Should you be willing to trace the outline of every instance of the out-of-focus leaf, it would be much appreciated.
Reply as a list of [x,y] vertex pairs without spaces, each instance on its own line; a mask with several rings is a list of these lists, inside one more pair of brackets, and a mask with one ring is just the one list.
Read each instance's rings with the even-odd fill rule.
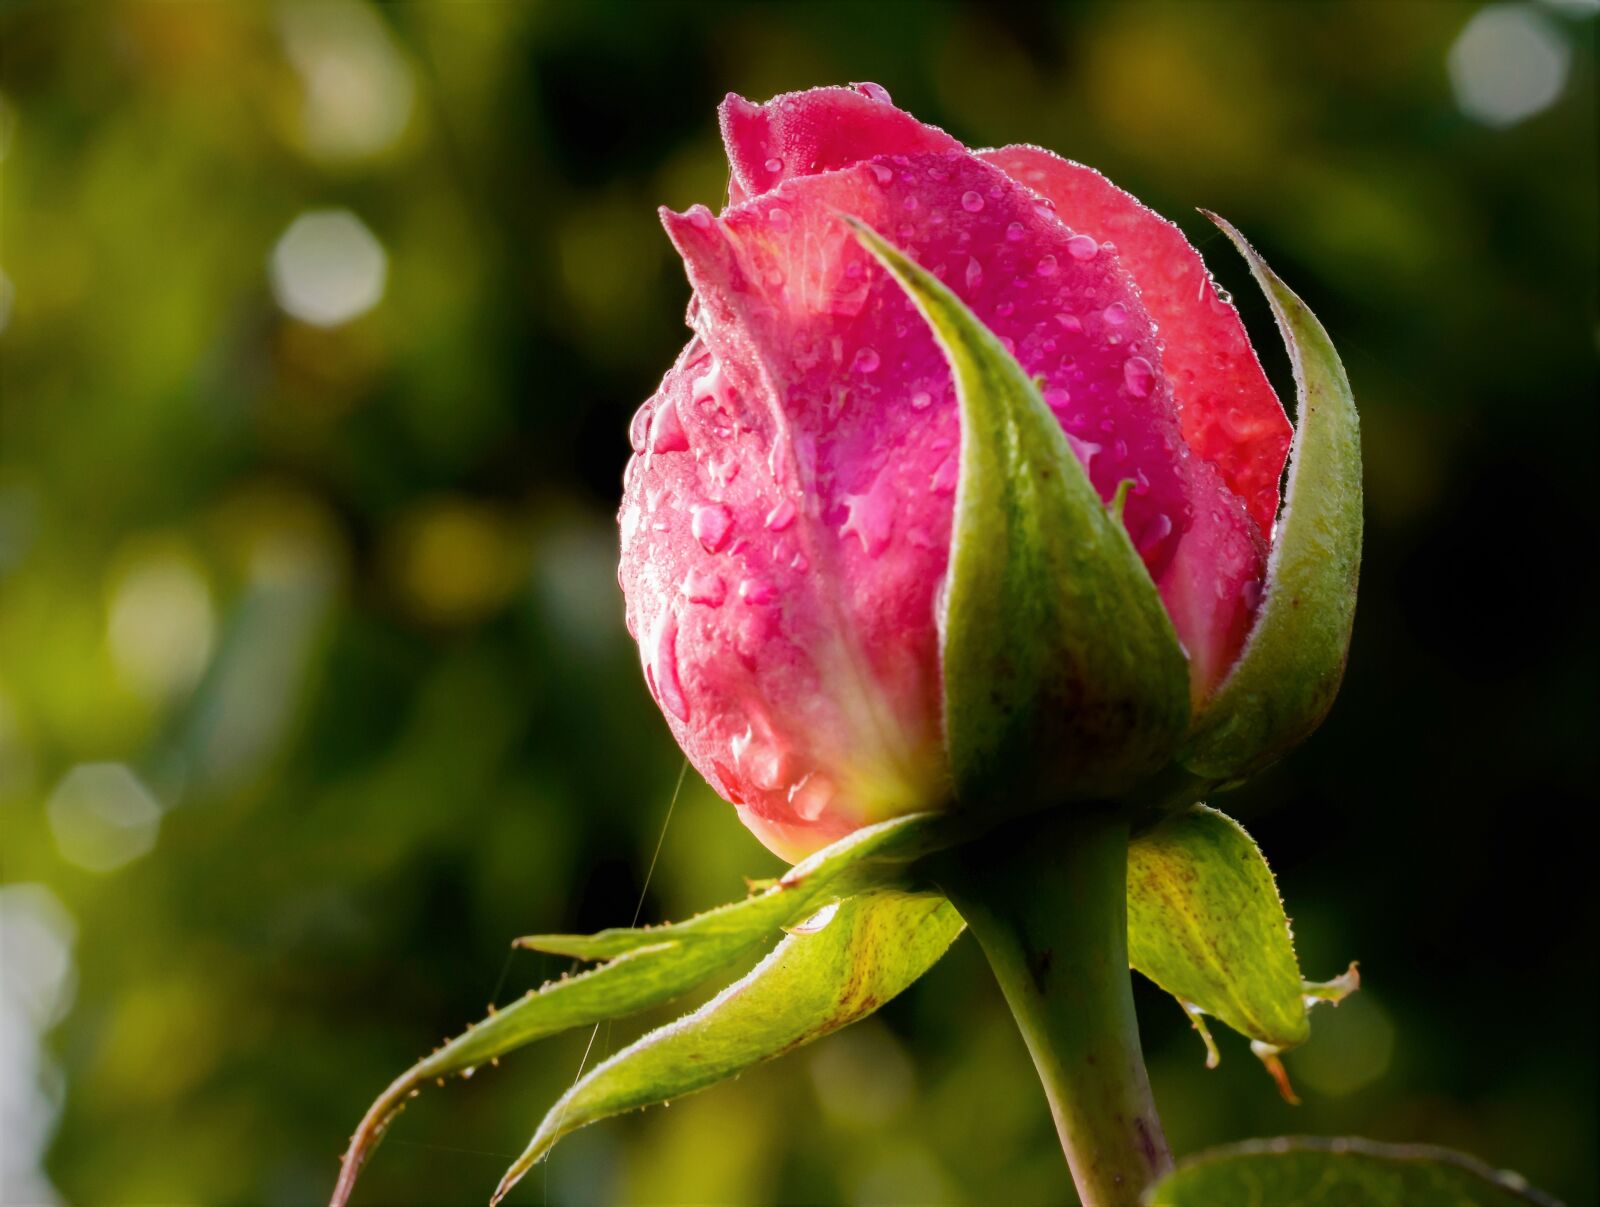
[[1258,1141],[1212,1150],[1189,1159],[1145,1194],[1148,1207],[1209,1207],[1256,1204],[1266,1207],[1530,1207],[1556,1207],[1555,1200],[1532,1188],[1520,1175],[1494,1169],[1466,1155],[1437,1147],[1385,1145],[1358,1139],[1286,1138]]
[[857,830],[795,865],[771,886],[743,900],[710,910],[684,922],[651,927],[610,929],[591,935],[532,935],[516,940],[518,946],[586,960],[607,959],[644,947],[664,944],[732,949],[735,955],[798,918],[827,898],[845,896],[865,888],[890,884],[903,876],[908,863],[943,844],[946,827],[942,819],[934,814],[911,814]]
[[951,365],[959,402],[962,437],[947,595],[941,623],[947,746],[958,797],[970,800],[1018,799],[1024,808],[1060,802],[1064,795],[1114,797],[1141,781],[1170,758],[1189,718],[1188,668],[1167,613],[1127,533],[1102,502],[1034,383],[995,337],[952,292],[862,223],[851,220],[859,238],[898,279],[931,326]]
[[1186,1005],[1212,1015],[1251,1039],[1280,1050],[1303,1042],[1310,1036],[1305,993],[1287,919],[1270,870],[1252,839],[1236,822],[1212,808],[1198,805],[1136,837],[1130,844],[1128,864],[1129,959],[1133,966]]
[[549,1110],[529,1145],[503,1178],[494,1198],[498,1200],[566,1134],[606,1117],[693,1093],[865,1017],[906,988],[938,960],[964,926],[958,912],[940,896],[874,890],[830,905],[792,931],[756,969],[703,1007],[680,1020],[653,1031],[589,1073]]
[[1362,538],[1362,492],[1359,423],[1346,374],[1328,335],[1307,306],[1272,271],[1236,229],[1215,215],[1207,214],[1240,249],[1271,305],[1289,351],[1297,385],[1298,405],[1283,512],[1276,527],[1261,606],[1249,638],[1233,670],[1194,718],[1182,763],[1196,774],[1220,780],[1240,779],[1267,764],[1315,730],[1331,706],[1342,678],[1354,615]]

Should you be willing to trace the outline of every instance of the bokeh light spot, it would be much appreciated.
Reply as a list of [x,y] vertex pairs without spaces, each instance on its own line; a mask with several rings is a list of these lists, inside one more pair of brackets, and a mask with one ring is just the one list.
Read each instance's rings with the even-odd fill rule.
[[310,210],[296,218],[276,243],[269,263],[273,293],[280,307],[291,316],[313,325],[327,327],[344,323],[370,310],[383,296],[387,275],[387,257],[380,242],[357,216],[345,209]]
[[194,686],[207,665],[213,645],[214,627],[212,604],[205,578],[193,560],[174,550],[164,550],[130,561],[111,582],[107,637],[112,660],[125,683],[140,695],[154,699]]
[[47,803],[47,816],[59,851],[66,860],[90,871],[109,873],[146,854],[155,845],[162,813],[161,805],[125,764],[105,762],[81,764],[71,769],[61,780]]
[[392,537],[390,559],[396,590],[411,612],[432,623],[457,624],[480,620],[503,605],[530,569],[527,554],[504,518],[489,506],[467,499],[442,499],[424,505],[403,518]]
[[1294,1051],[1289,1066],[1293,1081],[1320,1094],[1335,1097],[1347,1096],[1376,1082],[1387,1072],[1395,1049],[1395,1028],[1387,1013],[1369,992],[1355,994],[1335,1007],[1318,1007],[1313,1018],[1313,1041]]
[[281,11],[280,26],[286,54],[302,81],[301,137],[306,151],[315,158],[331,161],[357,160],[374,156],[394,145],[404,132],[412,112],[415,88],[410,68],[382,19],[368,6],[344,0],[317,0],[286,5]]
[[1557,100],[1566,86],[1571,52],[1533,7],[1516,3],[1487,6],[1472,17],[1449,50],[1447,63],[1457,103],[1465,114],[1493,128],[1506,128],[1544,111]]

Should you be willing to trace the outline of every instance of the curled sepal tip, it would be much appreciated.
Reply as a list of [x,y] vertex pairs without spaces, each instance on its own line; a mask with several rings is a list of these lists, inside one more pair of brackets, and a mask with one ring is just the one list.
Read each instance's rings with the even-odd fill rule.
[[1362,538],[1362,492],[1359,423],[1347,376],[1328,334],[1304,302],[1279,279],[1240,233],[1219,216],[1205,212],[1241,252],[1268,299],[1288,349],[1297,387],[1297,423],[1290,454],[1285,502],[1276,527],[1260,608],[1244,649],[1227,678],[1194,715],[1182,763],[1196,775],[1223,781],[1245,778],[1314,732],[1331,706],[1342,679],[1354,615]]
[[1187,662],[1155,587],[1118,517],[1105,507],[1036,386],[1002,344],[949,289],[865,224],[847,217],[858,238],[898,280],[931,327],[950,364],[958,401],[961,436],[951,550],[940,623],[946,745],[958,800],[1010,803],[1019,813],[1072,798],[1116,798],[1170,760],[1189,718]]

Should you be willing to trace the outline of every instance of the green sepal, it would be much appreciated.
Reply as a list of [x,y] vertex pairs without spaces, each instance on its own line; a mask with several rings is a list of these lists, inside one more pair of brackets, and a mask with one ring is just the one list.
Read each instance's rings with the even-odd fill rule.
[[761,964],[706,1005],[674,1023],[656,1029],[587,1074],[548,1111],[527,1148],[506,1174],[494,1196],[495,1203],[566,1134],[603,1118],[676,1098],[708,1087],[865,1017],[909,986],[941,957],[965,925],[956,910],[941,897],[878,889],[831,904],[786,937]]
[[1216,215],[1207,213],[1244,256],[1271,305],[1291,358],[1297,389],[1296,428],[1291,448],[1284,506],[1275,531],[1260,608],[1241,655],[1219,688],[1196,712],[1180,762],[1195,774],[1219,781],[1237,781],[1260,769],[1313,732],[1330,709],[1342,679],[1353,622],[1362,539],[1362,492],[1359,423],[1346,373],[1327,333],[1303,301],[1278,278],[1237,230]]
[[585,960],[608,960],[602,966],[549,984],[492,1013],[397,1077],[370,1107],[348,1145],[334,1204],[346,1200],[358,1171],[404,1103],[430,1081],[470,1071],[530,1043],[570,1029],[630,1015],[681,996],[727,968],[824,904],[866,889],[909,885],[910,862],[959,838],[947,817],[915,813],[858,830],[796,865],[772,885],[747,898],[673,925],[606,930],[594,935],[536,935],[517,940],[517,945]]
[[1309,1005],[1315,1001],[1336,1001],[1355,988],[1354,971],[1330,983],[1310,984],[1303,980],[1293,945],[1290,927],[1273,876],[1255,843],[1237,822],[1202,804],[1170,818],[1131,840],[1128,861],[1128,946],[1131,965],[1177,998],[1193,1019],[1199,1012],[1214,1016],[1258,1045],[1256,1052],[1273,1070],[1276,1054],[1310,1038]]
[[847,218],[862,242],[899,281],[932,328],[952,367],[961,421],[960,458],[946,594],[940,617],[946,744],[958,800],[1013,803],[1021,811],[1086,798],[1112,799],[1126,792],[1171,759],[1189,719],[1187,663],[1156,589],[1124,528],[1106,509],[1035,385],[999,341],[950,290],[860,221]]
[[1530,1186],[1520,1175],[1494,1169],[1471,1157],[1438,1147],[1382,1144],[1361,1139],[1297,1137],[1254,1141],[1213,1150],[1191,1157],[1144,1194],[1147,1207],[1215,1207],[1219,1204],[1259,1204],[1283,1207],[1559,1207],[1555,1200]]
[[689,947],[741,944],[739,950],[774,934],[828,898],[844,896],[865,888],[894,884],[904,876],[909,863],[951,840],[949,823],[935,814],[911,814],[859,829],[801,861],[775,881],[745,899],[709,910],[683,922],[649,927],[608,929],[591,935],[534,935],[516,939],[517,946],[584,960],[610,959],[647,946],[671,944]]

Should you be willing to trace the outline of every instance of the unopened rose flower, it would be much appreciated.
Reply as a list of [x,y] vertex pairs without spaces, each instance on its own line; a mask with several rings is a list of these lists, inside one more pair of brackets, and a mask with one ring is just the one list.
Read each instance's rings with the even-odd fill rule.
[[950,369],[929,328],[899,285],[850,232],[844,214],[866,223],[950,287],[1033,376],[1102,498],[1128,483],[1122,517],[1189,657],[1192,699],[1203,702],[1237,658],[1259,600],[1291,429],[1238,318],[1179,229],[1090,169],[1028,145],[976,152],[893,106],[883,89],[870,84],[789,94],[759,106],[730,95],[720,113],[731,173],[727,208],[661,215],[693,286],[690,341],[635,419],[623,506],[621,580],[650,688],[689,759],[772,851],[795,859],[866,823],[943,803],[950,794],[942,738],[938,600],[949,557],[960,429]]

